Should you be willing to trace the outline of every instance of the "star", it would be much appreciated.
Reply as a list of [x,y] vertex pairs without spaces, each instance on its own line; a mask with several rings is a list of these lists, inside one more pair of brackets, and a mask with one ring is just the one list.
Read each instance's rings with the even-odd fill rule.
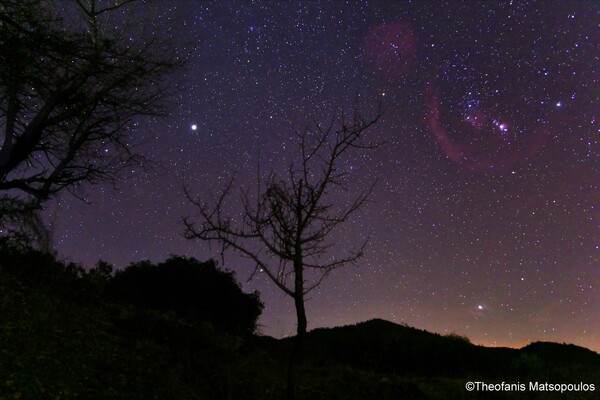
[[[286,2],[230,2],[156,2],[175,41],[173,49],[181,58],[197,51],[175,88],[173,101],[180,103],[166,120],[140,119],[135,131],[149,138],[144,150],[196,185],[199,200],[206,201],[234,176],[240,190],[256,187],[256,175],[273,171],[283,180],[297,149],[295,130],[311,129],[316,121],[326,130],[338,106],[350,114],[355,103],[368,118],[380,103],[386,114],[369,132],[365,144],[382,142],[384,146],[366,151],[356,149],[340,166],[351,191],[361,192],[376,180],[371,203],[331,237],[331,257],[361,247],[366,233],[372,238],[356,268],[341,269],[327,277],[308,316],[309,328],[359,322],[374,317],[373,310],[416,327],[439,331],[446,328],[442,321],[479,344],[522,345],[528,338],[567,341],[600,349],[598,338],[591,334],[600,321],[591,304],[600,302],[600,294],[578,286],[600,279],[597,263],[600,247],[597,219],[600,169],[598,139],[600,124],[595,107],[597,78],[592,30],[597,26],[593,13],[584,13],[587,6],[574,2],[556,9],[522,1],[518,12],[500,2],[462,3],[454,13],[447,11],[455,2],[375,3],[367,8],[357,4],[300,2],[291,9]],[[102,257],[120,269],[142,257],[158,263],[173,253],[203,259],[215,257],[215,250],[181,237],[181,216],[189,213],[189,204],[181,197],[180,182],[170,174],[156,178],[162,196],[146,193],[148,174],[125,175],[124,191],[111,202],[89,207],[65,195],[56,224],[57,252],[90,266]],[[277,335],[294,330],[293,307],[282,301],[263,273],[244,288],[259,291],[268,311],[260,318],[266,335]],[[556,333],[542,337],[525,321],[547,307],[552,315],[542,329],[558,328]],[[244,282],[249,276],[247,261],[231,253],[224,267],[233,269]],[[336,208],[352,200],[346,192],[327,193]],[[237,223],[241,206],[234,195],[228,207]],[[539,28],[547,25],[567,35],[559,41]],[[194,50],[176,45],[202,37]],[[465,329],[465,313],[479,321]],[[571,302],[552,303],[557,291]],[[107,196],[101,189],[90,188],[90,196]],[[100,155],[110,161],[113,149],[106,155],[102,146]],[[520,307],[498,307],[518,301]],[[523,40],[502,40],[498,37],[519,37]],[[568,327],[581,326],[581,335]],[[186,22],[186,30],[174,21]]]

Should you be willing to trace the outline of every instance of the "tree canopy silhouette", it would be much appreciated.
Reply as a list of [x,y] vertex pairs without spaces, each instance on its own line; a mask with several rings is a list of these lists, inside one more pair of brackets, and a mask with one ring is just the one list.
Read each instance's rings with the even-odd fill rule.
[[257,321],[264,307],[257,292],[247,294],[242,291],[233,272],[219,269],[214,261],[201,262],[195,259],[178,256],[173,256],[162,263],[155,265],[146,260],[132,264],[126,269],[117,273],[109,282],[107,290],[110,295],[124,301],[144,307],[160,310],[168,310],[176,312],[180,317],[195,320],[206,321],[234,333],[253,333],[257,327]]
[[13,243],[25,247],[35,246],[44,251],[50,251],[52,238],[51,233],[46,227],[39,210],[35,203],[18,198],[6,196],[0,196],[0,236],[9,240]]
[[169,73],[183,64],[166,42],[156,36],[137,31],[140,36],[133,40],[129,37],[132,24],[127,23],[127,13],[132,1],[128,0],[107,4],[95,0],[55,3],[32,0],[0,0],[0,196],[3,201],[19,200],[29,202],[34,206],[65,189],[76,193],[86,185],[104,182],[115,183],[121,172],[144,161],[144,157],[136,153],[132,145],[133,125],[139,117],[165,114]]

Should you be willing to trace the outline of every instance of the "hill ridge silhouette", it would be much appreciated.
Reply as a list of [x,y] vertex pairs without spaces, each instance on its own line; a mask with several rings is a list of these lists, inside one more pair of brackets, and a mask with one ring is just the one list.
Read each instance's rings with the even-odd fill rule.
[[[373,318],[367,320],[349,324],[330,327],[320,327],[310,330],[307,334],[318,333],[322,331],[327,331],[351,328],[361,328],[366,327],[373,328],[377,327],[379,328],[402,329],[415,333],[428,334],[438,337],[456,340],[463,340],[470,342],[469,338],[456,333],[442,334],[415,327],[404,323],[398,323],[381,318]],[[537,351],[537,348],[543,346],[556,346],[567,347],[574,350],[579,349],[600,357],[600,353],[597,352],[584,346],[563,342],[562,343],[549,341],[536,340],[521,347],[499,346],[489,346],[471,343],[473,346],[491,349],[502,349],[523,350],[527,349],[533,352]],[[286,338],[281,338],[285,340]]]
[[[467,338],[455,334],[443,335],[377,318],[353,324],[328,328],[316,328],[308,332],[305,338],[304,359],[307,364],[316,365],[344,366],[378,372],[408,375],[412,376],[453,378],[468,377],[486,379],[530,377],[532,379],[563,379],[567,376],[577,378],[577,371],[591,370],[600,371],[600,354],[581,346],[548,342],[535,342],[521,348],[497,347],[488,347],[471,343]],[[287,347],[293,342],[293,336],[271,342],[275,346]]]

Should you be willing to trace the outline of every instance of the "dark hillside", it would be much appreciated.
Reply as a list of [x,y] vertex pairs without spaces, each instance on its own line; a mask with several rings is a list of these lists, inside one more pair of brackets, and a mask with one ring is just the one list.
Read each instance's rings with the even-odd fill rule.
[[[231,334],[211,323],[210,318],[183,317],[170,307],[153,308],[116,300],[104,290],[112,276],[97,269],[88,271],[76,265],[63,263],[50,256],[34,251],[5,246],[0,248],[0,399],[79,399],[158,399],[224,399],[229,398],[252,399],[247,389],[264,375],[266,369],[255,367],[266,357],[257,349],[247,345],[248,338]],[[251,328],[255,323],[250,312],[241,322]],[[259,304],[256,295],[247,295],[255,308]],[[229,326],[238,326],[234,315],[229,315]],[[253,374],[243,373],[250,363],[255,366]],[[224,284],[239,287],[227,280]],[[225,315],[218,322],[227,320]]]
[[[345,365],[380,373],[389,373],[425,377],[448,378],[469,377],[473,379],[488,379],[551,378],[558,379],[572,377],[574,372],[596,379],[600,378],[600,355],[587,349],[572,345],[549,343],[534,343],[522,349],[500,348],[489,348],[472,344],[465,338],[455,335],[444,336],[378,319],[342,327],[312,330],[307,336],[305,350],[305,363],[320,365]],[[585,375],[580,373],[587,368]]]
[[600,356],[599,354],[588,349],[571,344],[561,344],[550,342],[534,342],[521,349],[521,352],[528,354],[535,355],[541,359],[551,362],[566,364],[580,363],[595,366],[600,370]]
[[310,332],[306,340],[306,360],[323,365],[334,363],[339,363],[385,373],[396,373],[430,377],[444,377],[451,378],[474,374],[478,376],[495,376],[499,373],[509,370],[511,361],[517,354],[518,350],[503,348],[486,348],[473,345],[465,338],[455,335],[444,336],[378,319],[354,325],[327,329],[316,329]]
[[[33,251],[0,246],[0,399],[216,399],[284,399],[285,375],[291,340],[250,335],[261,305],[257,295],[244,295],[230,273],[221,274],[213,264],[175,257],[158,266],[147,263],[115,276],[104,262],[90,270],[58,261],[54,257]],[[465,338],[455,335],[444,336],[378,319],[350,326],[316,329],[307,334],[299,374],[299,399],[322,400],[475,399],[482,395],[465,391],[464,384],[469,381],[502,382],[600,382],[600,355],[578,346],[552,343],[534,343],[522,349],[489,348],[473,345]],[[512,399],[598,399],[595,393],[500,393],[493,398]],[[226,311],[228,307],[236,308],[236,304],[251,304],[249,315]],[[219,296],[227,296],[220,306],[210,302]],[[213,290],[220,285],[228,289],[224,293]]]

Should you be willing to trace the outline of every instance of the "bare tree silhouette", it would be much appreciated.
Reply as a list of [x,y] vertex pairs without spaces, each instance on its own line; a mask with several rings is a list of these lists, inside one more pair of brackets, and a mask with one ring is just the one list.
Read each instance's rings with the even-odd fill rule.
[[294,300],[297,322],[297,334],[288,369],[288,399],[294,398],[294,368],[307,327],[305,296],[321,284],[328,275],[339,268],[356,262],[362,255],[368,239],[360,247],[348,250],[342,255],[333,255],[332,232],[367,202],[374,187],[375,181],[345,206],[333,199],[332,194],[348,191],[347,172],[339,164],[353,150],[372,149],[380,144],[365,141],[365,132],[381,118],[381,106],[373,118],[366,119],[356,107],[349,119],[343,111],[335,114],[327,126],[322,126],[315,121],[314,128],[297,133],[300,154],[299,163],[290,165],[285,176],[273,173],[261,182],[259,173],[258,194],[253,196],[248,187],[240,190],[243,213],[241,220],[237,221],[224,214],[226,200],[230,199],[233,189],[233,179],[210,204],[199,201],[185,188],[186,195],[199,211],[199,224],[189,217],[183,219],[186,238],[217,242],[221,245],[221,253],[230,248],[252,260],[255,266],[252,276],[259,272],[265,273],[276,286]]

